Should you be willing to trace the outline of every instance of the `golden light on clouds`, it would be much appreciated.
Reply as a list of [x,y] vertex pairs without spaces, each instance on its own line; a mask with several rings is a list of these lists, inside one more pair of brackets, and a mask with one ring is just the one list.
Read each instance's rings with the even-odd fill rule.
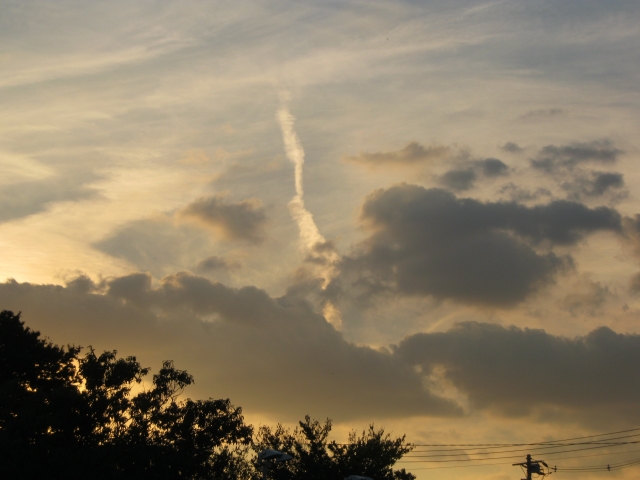
[[[638,58],[638,3],[622,1],[589,5],[579,2],[375,2],[233,3],[130,4],[4,4],[0,24],[0,213],[0,308],[22,311],[25,322],[58,343],[88,345],[138,356],[145,366],[169,358],[196,377],[196,396],[229,398],[257,422],[290,424],[305,415],[334,418],[336,439],[374,422],[417,443],[523,443],[599,433],[637,425],[637,375],[640,359],[640,212]],[[413,463],[418,479],[516,478],[511,465],[435,470]],[[632,468],[616,478],[634,478]]]

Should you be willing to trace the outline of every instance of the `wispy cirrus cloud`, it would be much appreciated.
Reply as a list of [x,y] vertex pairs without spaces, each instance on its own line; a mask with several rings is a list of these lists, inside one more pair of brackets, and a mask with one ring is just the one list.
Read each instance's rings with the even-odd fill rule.
[[376,152],[361,152],[355,156],[348,156],[344,157],[345,161],[361,164],[373,168],[385,166],[389,167],[398,166],[423,165],[434,161],[441,160],[448,157],[451,153],[451,149],[447,146],[435,145],[424,146],[415,141],[410,143],[402,149],[396,151]]

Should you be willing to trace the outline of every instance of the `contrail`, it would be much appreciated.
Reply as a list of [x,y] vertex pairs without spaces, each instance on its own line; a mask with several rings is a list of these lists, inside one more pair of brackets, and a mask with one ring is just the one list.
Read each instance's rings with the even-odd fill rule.
[[290,210],[299,227],[303,248],[310,250],[316,245],[324,243],[326,241],[319,231],[311,213],[304,206],[303,175],[304,151],[296,134],[293,128],[294,120],[295,120],[286,107],[282,107],[278,112],[278,119],[282,132],[286,155],[294,165],[295,169],[295,188],[296,194],[289,204]]
[[[298,226],[300,233],[301,248],[307,253],[323,259],[323,263],[318,272],[319,276],[323,279],[323,290],[335,275],[335,264],[339,257],[337,253],[331,248],[318,248],[327,244],[326,239],[319,231],[311,213],[304,207],[303,170],[305,154],[294,128],[295,119],[283,103],[277,114],[278,120],[282,133],[286,155],[294,165],[295,171],[295,196],[288,204],[291,214]],[[327,301],[323,311],[325,318],[338,328],[342,326],[338,307]]]

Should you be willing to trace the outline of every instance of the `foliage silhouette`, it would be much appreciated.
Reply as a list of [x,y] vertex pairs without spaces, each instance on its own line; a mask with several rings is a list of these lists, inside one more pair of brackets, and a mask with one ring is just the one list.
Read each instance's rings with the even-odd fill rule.
[[60,347],[40,338],[40,333],[24,326],[19,314],[4,310],[0,315],[0,472],[4,478],[66,478],[83,474],[99,479],[146,479],[203,478],[233,480],[250,476],[247,454],[253,432],[251,426],[245,425],[240,408],[232,406],[229,400],[177,400],[184,388],[193,383],[193,377],[186,372],[175,368],[172,362],[164,362],[158,374],[153,375],[153,387],[132,397],[131,388],[150,372],[140,366],[135,357],[117,358],[115,350],[97,355],[92,348],[81,358],[79,346]]
[[[312,480],[343,479],[350,475],[369,476],[375,480],[414,480],[416,476],[402,469],[393,471],[394,464],[405,454],[412,450],[413,446],[405,442],[405,437],[393,438],[382,429],[378,430],[372,425],[359,435],[354,431],[350,432],[348,444],[339,444],[334,441],[329,442],[328,438],[332,425],[329,419],[322,423],[307,416],[304,421],[299,421],[299,426],[293,432],[279,424],[275,429],[265,426],[259,427],[253,447],[256,452],[269,448],[291,454],[294,458],[290,461],[282,463],[270,463],[267,472],[267,478],[271,480]],[[260,466],[256,460],[253,465],[256,470],[254,478],[259,479]]]
[[327,440],[332,427],[330,419],[322,423],[307,416],[292,433],[280,424],[274,429],[263,425],[253,439],[253,427],[245,424],[240,408],[232,405],[229,400],[179,400],[184,389],[193,383],[193,377],[185,371],[176,369],[172,361],[165,361],[148,389],[136,387],[137,395],[131,391],[150,373],[134,357],[118,358],[116,350],[98,354],[91,346],[82,357],[80,347],[55,345],[24,325],[19,314],[4,310],[0,314],[0,478],[40,479],[65,479],[82,475],[97,479],[213,479],[218,480],[261,479],[261,466],[255,455],[267,447],[292,454],[294,458],[290,462],[271,464],[267,473],[270,480],[341,480],[352,474],[367,476],[377,480],[414,480],[415,476],[403,469],[393,471],[394,464],[413,448],[403,437],[392,438],[372,425],[360,435],[352,431],[347,445]]

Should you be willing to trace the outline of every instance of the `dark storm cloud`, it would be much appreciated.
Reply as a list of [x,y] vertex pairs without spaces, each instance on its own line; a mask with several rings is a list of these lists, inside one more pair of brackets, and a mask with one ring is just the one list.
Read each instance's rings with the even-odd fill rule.
[[290,295],[275,299],[256,287],[233,288],[185,273],[174,274],[154,283],[148,274],[137,273],[96,283],[83,276],[65,286],[39,285],[9,281],[0,284],[0,303],[3,308],[22,311],[25,322],[58,343],[91,344],[97,349],[117,348],[122,355],[135,354],[146,365],[157,367],[162,360],[173,359],[178,367],[186,369],[195,376],[197,382],[189,394],[204,397],[226,397],[250,411],[277,414],[279,418],[292,421],[308,413],[317,416],[329,416],[339,421],[344,419],[422,415],[457,415],[462,412],[454,403],[431,394],[424,388],[422,379],[412,367],[389,353],[351,344],[305,301]]
[[601,415],[605,417],[623,419],[634,423],[640,420],[637,404],[640,393],[640,334],[618,334],[603,326],[585,336],[571,339],[552,335],[543,331],[469,322],[458,325],[446,332],[413,335],[408,337],[395,349],[395,353],[409,363],[420,367],[426,376],[436,367],[443,367],[445,377],[461,391],[467,394],[473,408],[490,409],[506,415],[525,415],[535,411],[558,409],[577,416]]
[[531,166],[547,173],[553,173],[565,169],[570,170],[578,165],[590,162],[590,163],[611,164],[616,162],[622,151],[614,147],[610,140],[603,140],[581,143],[575,143],[563,146],[547,145],[540,150],[535,158],[531,159]]
[[254,243],[260,243],[264,238],[265,234],[264,230],[267,218],[265,209],[257,199],[250,199],[235,203],[227,202],[223,195],[214,195],[209,197],[203,197],[192,203],[179,212],[180,217],[194,219],[208,227],[212,228],[226,240],[244,240]]
[[366,200],[362,208],[361,219],[370,236],[348,257],[344,258],[342,268],[345,281],[351,281],[355,274],[354,284],[371,291],[392,291],[407,295],[428,295],[438,298],[488,305],[509,306],[520,302],[539,287],[551,283],[558,272],[573,265],[570,257],[538,252],[534,247],[571,246],[590,233],[604,230],[621,232],[621,216],[614,210],[603,207],[591,209],[577,202],[561,201],[529,207],[512,202],[483,203],[470,198],[458,199],[452,193],[439,189],[426,189],[420,186],[401,184],[388,189],[375,191]]
[[433,145],[425,147],[416,142],[411,142],[401,150],[395,151],[370,153],[366,152],[362,152],[358,155],[345,157],[346,161],[358,163],[373,167],[379,166],[408,165],[427,163],[444,158],[448,157],[450,153],[449,147],[443,146]]
[[26,217],[44,211],[51,205],[57,202],[84,200],[98,195],[97,190],[87,187],[87,183],[98,179],[93,175],[79,177],[78,175],[66,176],[61,175],[42,180],[21,182],[0,186],[0,222]]

